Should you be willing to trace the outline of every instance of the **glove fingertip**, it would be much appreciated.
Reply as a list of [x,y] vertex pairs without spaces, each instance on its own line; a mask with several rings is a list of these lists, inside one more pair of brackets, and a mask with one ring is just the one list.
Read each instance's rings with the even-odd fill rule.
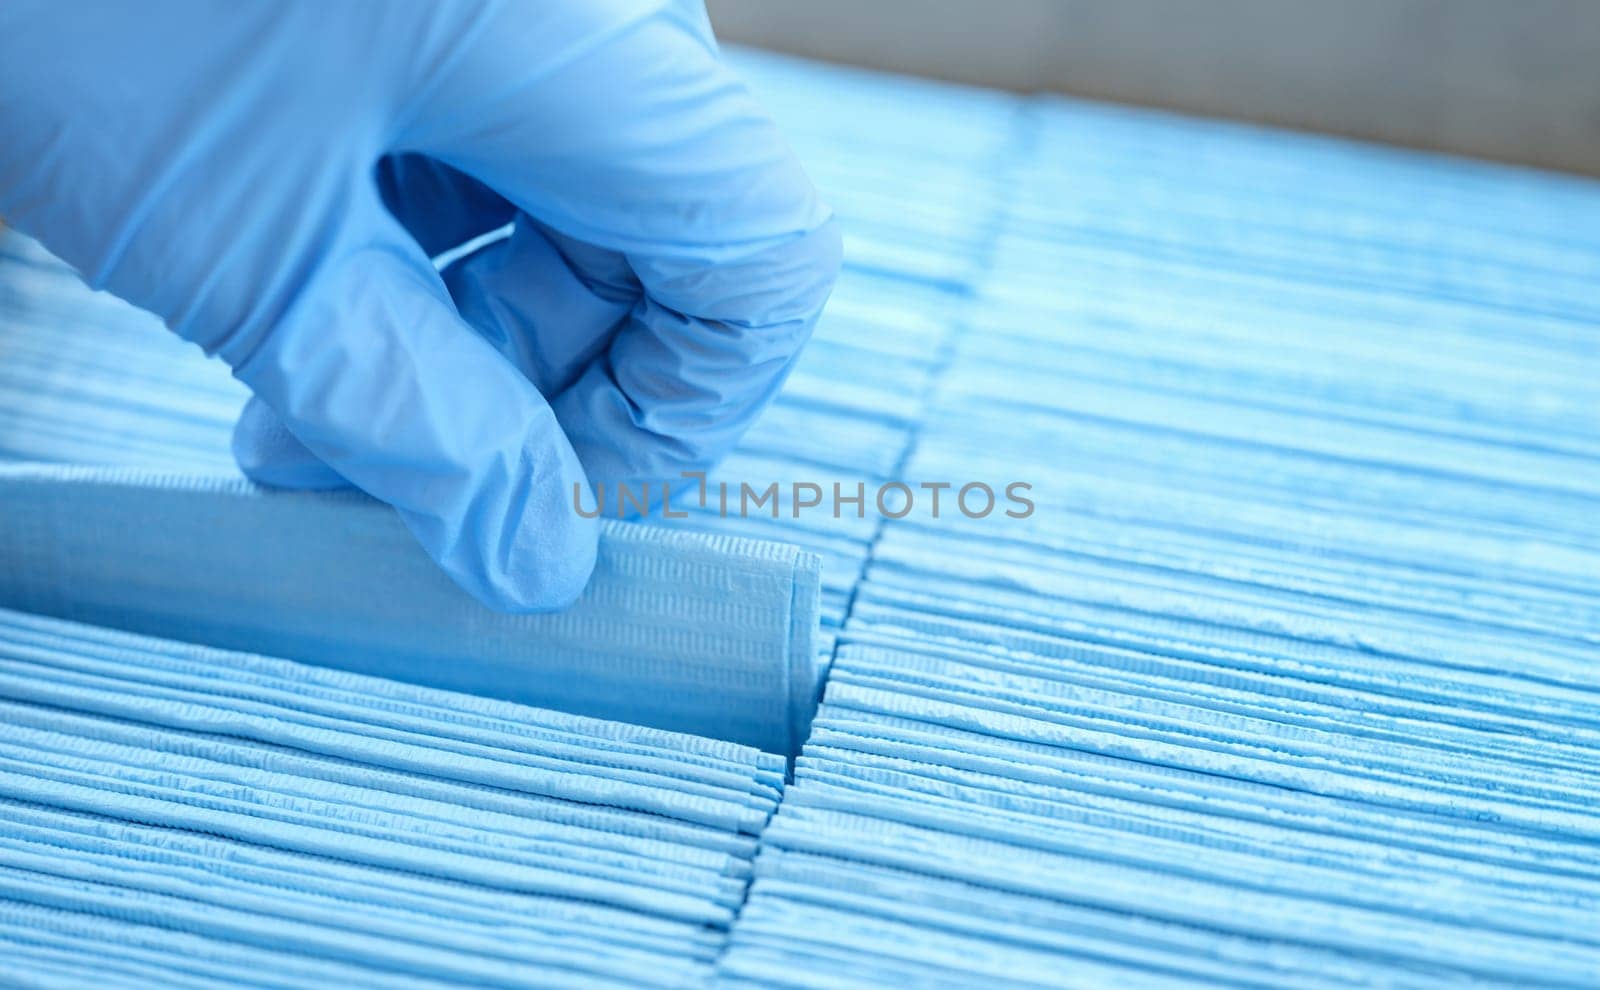
[[589,489],[585,471],[547,405],[532,418],[516,449],[473,459],[479,468],[466,501],[434,516],[442,527],[423,543],[435,548],[436,558],[462,587],[490,607],[503,612],[520,614],[556,611],[570,606],[581,597],[596,567],[601,525],[598,514],[582,512],[575,494]]
[[449,568],[458,582],[472,595],[495,610],[512,614],[530,614],[557,611],[570,607],[582,596],[596,567],[598,556],[599,520],[582,517],[567,507],[532,506],[524,517],[528,526],[537,526],[537,532],[516,534],[508,542],[506,552],[474,558],[462,568]]
[[597,564],[598,554],[599,528],[593,521],[575,520],[566,526],[531,573],[519,576],[514,583],[517,593],[508,611],[525,612],[543,612],[564,610],[577,602],[587,588]]
[[290,432],[275,412],[257,398],[251,397],[235,423],[231,445],[233,455],[242,472],[252,481],[270,487],[300,490],[328,490],[351,487],[348,481],[309,450]]

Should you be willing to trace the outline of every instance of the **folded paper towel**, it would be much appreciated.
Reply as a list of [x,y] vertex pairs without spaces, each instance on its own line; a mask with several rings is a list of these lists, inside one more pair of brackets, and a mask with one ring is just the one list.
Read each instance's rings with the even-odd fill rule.
[[815,705],[819,558],[792,546],[734,537],[607,522],[592,585],[574,607],[556,615],[510,616],[492,612],[461,592],[421,553],[392,510],[357,493],[271,493],[236,479],[160,475],[129,469],[0,463],[0,606],[222,647],[264,652],[310,663],[569,712],[734,741],[783,755],[797,751]]
[[741,900],[756,839],[782,789],[784,760],[749,747],[558,713],[309,666],[0,610],[0,977],[26,985],[199,986],[683,986],[703,980]]

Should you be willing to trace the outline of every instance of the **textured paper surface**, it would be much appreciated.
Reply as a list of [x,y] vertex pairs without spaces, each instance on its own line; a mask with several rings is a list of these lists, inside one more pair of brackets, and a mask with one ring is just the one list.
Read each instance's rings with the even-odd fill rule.
[[[783,395],[718,474],[733,481],[1030,481],[1039,507],[1030,519],[693,519],[714,532],[782,538],[822,555],[822,653],[833,660],[825,702],[754,865],[754,881],[716,970],[723,986],[1589,986],[1599,983],[1600,639],[1600,337],[1600,191],[1593,183],[1295,135],[1050,99],[1032,100],[743,54],[737,57],[843,219],[847,271]],[[159,328],[116,323],[123,345],[50,343],[83,302],[36,266],[26,344],[0,340],[29,363],[0,381],[51,385],[9,393],[0,446],[34,458],[159,468],[164,456],[226,474],[227,404],[160,397],[164,364],[130,342]]]
[[748,747],[589,719],[245,654],[239,654],[0,610],[0,940],[6,979],[45,982],[89,965],[111,982],[326,985],[681,986],[705,980],[721,937],[741,902],[755,839],[782,790],[783,760]]
[[505,616],[479,605],[436,570],[388,508],[355,493],[272,493],[235,480],[153,475],[136,470],[0,464],[0,605],[210,645],[251,650],[387,678],[749,744],[778,754],[796,749],[814,704],[818,559],[789,545],[615,523],[606,524],[595,577],[579,604],[557,615]]

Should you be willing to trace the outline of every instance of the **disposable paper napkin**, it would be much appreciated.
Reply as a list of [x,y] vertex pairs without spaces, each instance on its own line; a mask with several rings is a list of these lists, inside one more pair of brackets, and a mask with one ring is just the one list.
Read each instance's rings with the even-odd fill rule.
[[314,667],[0,610],[0,953],[6,977],[56,986],[108,980],[114,984],[320,986],[335,978],[356,985],[681,985],[701,982],[741,901],[757,835],[782,791],[783,760],[745,746],[568,715]]
[[797,749],[816,697],[818,559],[790,545],[609,522],[605,529],[595,577],[579,604],[560,614],[515,617],[494,613],[460,592],[420,553],[392,511],[356,493],[269,493],[235,480],[44,465],[0,465],[0,605],[218,646],[268,652],[296,660],[575,713],[731,740],[783,754]]

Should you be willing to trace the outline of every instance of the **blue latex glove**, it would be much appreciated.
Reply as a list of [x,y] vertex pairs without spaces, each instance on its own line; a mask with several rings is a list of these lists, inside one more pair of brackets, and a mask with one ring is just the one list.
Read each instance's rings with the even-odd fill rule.
[[[839,264],[839,239],[829,214],[771,122],[721,63],[699,4],[604,2],[163,2],[155,4],[6,0],[0,14],[0,215],[77,267],[89,281],[157,314],[177,333],[223,359],[256,396],[236,430],[235,449],[246,472],[265,483],[311,488],[350,483],[392,504],[424,548],[457,583],[488,604],[511,611],[559,608],[579,594],[593,566],[598,524],[573,511],[574,485],[639,481],[704,467],[728,450],[778,388],[824,303]],[[439,275],[429,256],[510,222],[515,234]]]

